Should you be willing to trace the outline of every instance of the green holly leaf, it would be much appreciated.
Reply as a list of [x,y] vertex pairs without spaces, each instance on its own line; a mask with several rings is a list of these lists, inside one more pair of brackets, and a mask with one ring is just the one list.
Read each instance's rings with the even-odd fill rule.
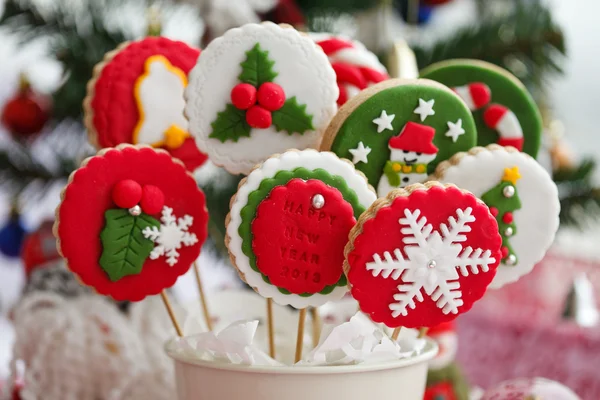
[[278,74],[272,68],[275,62],[268,57],[269,51],[262,51],[258,42],[252,49],[246,52],[247,59],[241,63],[242,71],[238,78],[240,82],[251,84],[257,88],[265,82],[272,82]]
[[240,110],[231,104],[227,104],[225,111],[219,112],[215,121],[211,125],[213,130],[209,137],[217,139],[223,142],[230,140],[236,142],[242,137],[249,137],[250,135],[251,128],[247,122],[245,117],[246,113],[245,110]]
[[147,227],[160,227],[160,222],[152,217],[142,213],[140,216],[133,216],[125,209],[110,209],[105,212],[105,216],[106,224],[100,235],[103,247],[103,251],[99,262],[102,268],[108,275],[111,281],[115,282],[126,276],[138,274],[141,272],[144,262],[150,254],[154,247],[153,241],[145,238],[141,230]]
[[298,133],[302,134],[307,131],[314,129],[312,120],[313,116],[306,113],[306,105],[299,105],[295,96],[286,101],[281,109],[272,112],[272,123],[278,131],[284,130],[289,134]]

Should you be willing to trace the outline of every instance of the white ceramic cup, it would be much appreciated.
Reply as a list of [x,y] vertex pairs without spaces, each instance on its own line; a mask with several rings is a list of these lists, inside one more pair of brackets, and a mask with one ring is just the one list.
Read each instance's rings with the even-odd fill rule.
[[438,349],[434,342],[427,338],[427,345],[419,355],[404,359],[376,364],[337,366],[315,366],[282,367],[237,365],[199,360],[174,352],[173,341],[168,342],[165,347],[169,356],[174,359],[177,391],[179,400],[327,400],[335,399],[352,400],[376,399],[413,400],[422,400],[425,391],[428,361],[434,358]]

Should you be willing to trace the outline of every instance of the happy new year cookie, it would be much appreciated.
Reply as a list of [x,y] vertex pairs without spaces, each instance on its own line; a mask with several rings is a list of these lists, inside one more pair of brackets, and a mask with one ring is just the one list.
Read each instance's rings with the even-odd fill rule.
[[338,87],[340,93],[336,103],[341,106],[349,99],[368,87],[390,78],[385,67],[379,61],[376,55],[371,52],[360,42],[346,38],[342,36],[337,36],[327,33],[309,33],[310,37],[321,47],[327,56],[336,74]]
[[523,84],[511,73],[495,65],[477,60],[450,60],[434,64],[421,71],[421,77],[438,81],[452,88],[469,106],[473,113],[478,133],[478,145],[483,146],[494,143],[504,146],[512,146],[536,158],[541,142],[542,122],[540,113],[533,99]]
[[446,87],[436,82],[425,80],[400,80],[396,79],[383,82],[365,90],[347,102],[338,112],[326,130],[321,146],[321,150],[329,150],[341,157],[351,159],[356,167],[367,176],[370,184],[377,188],[378,197],[383,197],[392,189],[406,186],[411,184],[425,181],[438,163],[461,151],[465,151],[476,145],[476,131],[472,116],[466,105],[456,94]]
[[473,303],[482,297],[493,278],[500,259],[501,240],[496,223],[487,206],[473,195],[452,185],[443,185],[432,181],[424,185],[417,184],[390,192],[386,197],[378,200],[362,215],[350,234],[350,240],[345,250],[346,258],[344,266],[353,297],[359,302],[360,308],[376,322],[383,323],[389,327],[430,327],[452,320],[472,307]]
[[227,233],[226,242],[232,262],[238,270],[242,278],[261,295],[283,305],[290,305],[296,308],[321,305],[328,301],[340,299],[347,292],[346,281],[342,268],[344,257],[343,251],[350,231],[359,216],[377,197],[363,175],[355,170],[351,163],[340,159],[332,153],[309,150],[302,151],[292,150],[273,156],[257,167],[241,182],[236,195],[232,198],[230,212],[227,218]]
[[317,146],[324,128],[337,110],[336,102],[338,95],[335,73],[323,51],[309,38],[289,26],[279,26],[272,23],[246,25],[230,30],[223,36],[211,42],[203,52],[190,76],[190,83],[186,91],[187,104],[186,114],[190,122],[190,130],[196,138],[198,147],[209,155],[211,161],[234,174],[248,174],[253,167],[273,154],[292,148],[304,149]]
[[57,207],[54,232],[58,240],[58,248],[69,268],[85,284],[94,288],[98,293],[110,296],[117,300],[140,301],[146,296],[156,294],[173,285],[178,277],[186,272],[199,255],[201,247],[207,235],[207,214],[204,195],[198,188],[194,179],[181,162],[173,158],[165,151],[145,146],[120,145],[116,148],[106,149],[83,162],[81,167],[72,174],[62,194],[62,203]]
[[557,188],[550,176],[532,157],[513,148],[490,145],[485,148],[477,147],[466,153],[460,153],[438,166],[432,178],[443,182],[452,183],[471,192],[482,200],[489,206],[499,225],[499,230],[503,240],[502,249],[502,261],[493,282],[490,287],[498,288],[508,283],[518,280],[521,276],[530,272],[536,263],[540,261],[552,243],[559,224],[560,205]]
[[116,146],[123,143],[138,144],[145,144],[166,149],[173,156],[183,161],[187,168],[191,171],[203,164],[207,158],[197,148],[193,139],[188,132],[188,123],[183,114],[185,103],[183,95],[188,80],[187,76],[198,58],[200,51],[183,43],[160,37],[148,37],[138,41],[125,43],[115,50],[107,54],[102,62],[95,67],[93,77],[88,84],[88,92],[84,103],[85,121],[91,143],[99,149]]

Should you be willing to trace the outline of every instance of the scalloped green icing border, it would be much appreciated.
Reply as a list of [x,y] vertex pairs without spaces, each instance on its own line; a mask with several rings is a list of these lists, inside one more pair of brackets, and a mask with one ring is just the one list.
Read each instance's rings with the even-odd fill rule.
[[[298,178],[306,180],[311,179],[316,179],[321,181],[330,186],[334,187],[340,191],[344,199],[352,205],[354,211],[354,215],[357,220],[366,209],[360,203],[357,194],[350,188],[342,177],[338,176],[333,176],[323,169],[317,169],[312,171],[302,167],[291,171],[281,170],[272,178],[264,179],[258,188],[249,194],[247,203],[240,212],[241,220],[240,226],[237,231],[242,239],[242,251],[249,259],[249,263],[251,267],[255,272],[260,273],[264,281],[269,284],[271,283],[268,277],[261,273],[256,264],[256,257],[252,251],[252,239],[251,224],[255,217],[258,206],[270,193],[273,188],[287,184],[291,179]],[[336,284],[327,286],[319,293],[325,295],[330,293],[337,287],[347,285],[347,280],[345,274],[342,274],[340,279]],[[276,287],[282,294],[292,294],[285,289]],[[314,295],[310,293],[304,293],[299,296],[308,297]]]

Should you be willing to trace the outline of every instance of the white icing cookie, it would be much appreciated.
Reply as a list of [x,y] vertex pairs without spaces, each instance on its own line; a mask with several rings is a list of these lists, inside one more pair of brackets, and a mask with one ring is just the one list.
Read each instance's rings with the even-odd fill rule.
[[336,82],[336,76],[325,54],[311,39],[292,28],[271,23],[249,24],[230,30],[207,46],[190,75],[190,81],[185,93],[187,99],[186,114],[190,123],[190,131],[196,138],[198,147],[207,153],[212,161],[235,174],[248,174],[254,165],[261,162],[271,155],[292,148],[304,149],[318,146],[322,132],[337,110],[336,101],[339,93]]
[[280,305],[290,305],[299,309],[341,299],[348,290],[343,270],[343,250],[348,238],[348,233],[358,217],[376,198],[373,188],[369,186],[364,175],[356,170],[350,162],[340,159],[333,153],[308,149],[303,151],[291,150],[268,159],[262,164],[256,167],[240,185],[237,193],[233,199],[227,221],[227,233],[226,242],[232,262],[238,270],[241,277],[263,297],[271,298]]
[[532,270],[536,263],[541,260],[552,243],[559,224],[560,205],[557,188],[550,176],[532,157],[513,148],[490,145],[484,148],[479,146],[466,153],[459,153],[447,161],[439,164],[432,178],[441,182],[454,184],[473,193],[487,204],[498,223],[503,242],[502,254],[503,258],[490,288],[498,288],[515,281]]

